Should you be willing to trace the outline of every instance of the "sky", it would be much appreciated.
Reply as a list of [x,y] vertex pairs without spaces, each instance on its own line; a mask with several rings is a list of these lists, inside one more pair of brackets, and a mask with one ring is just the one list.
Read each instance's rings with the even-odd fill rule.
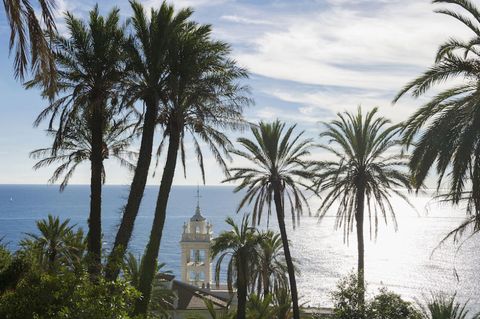
[[[360,104],[365,111],[377,106],[381,114],[396,122],[404,120],[425,101],[404,98],[394,105],[390,102],[402,87],[432,64],[438,46],[452,36],[462,38],[470,35],[463,26],[451,18],[433,11],[446,6],[433,4],[428,0],[232,0],[179,0],[170,2],[177,8],[189,6],[195,10],[193,20],[212,25],[215,38],[228,42],[232,47],[232,57],[249,71],[250,77],[248,81],[255,104],[247,109],[245,115],[251,121],[279,119],[290,124],[296,123],[298,131],[304,130],[309,137],[316,138],[323,128],[322,122],[333,119],[337,112],[355,111]],[[18,81],[13,78],[13,60],[8,51],[8,27],[3,9],[0,5],[0,184],[46,184],[53,169],[32,170],[35,161],[28,156],[32,150],[47,146],[52,142],[45,134],[46,122],[34,129],[33,122],[46,103],[35,90],[26,91]],[[69,11],[80,17],[86,17],[96,2],[88,0],[57,0],[57,23],[60,31],[64,31],[63,12]],[[195,185],[202,182],[196,159],[187,144],[187,177],[178,169],[174,181],[175,185]],[[106,163],[107,184],[130,184],[132,174],[109,159]],[[224,177],[210,154],[206,153],[206,185],[219,185]],[[102,13],[106,13],[115,6],[119,7],[123,18],[127,18],[131,11],[127,0],[103,0],[98,4]],[[71,180],[71,184],[89,184],[89,168],[86,164],[79,168]],[[152,168],[148,184],[159,184],[161,168],[154,177]],[[160,0],[142,1],[145,7],[159,7]],[[312,156],[320,159],[323,155],[315,150]],[[239,133],[231,135],[234,139]]]

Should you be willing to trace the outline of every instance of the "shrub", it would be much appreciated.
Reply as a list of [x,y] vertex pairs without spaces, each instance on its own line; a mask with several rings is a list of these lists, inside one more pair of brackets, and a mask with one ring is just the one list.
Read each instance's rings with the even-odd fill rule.
[[0,272],[3,271],[4,268],[8,266],[8,265],[11,261],[12,257],[11,254],[5,246],[5,245],[2,244],[2,240],[0,238]]
[[138,292],[124,281],[108,282],[101,280],[93,284],[87,275],[78,276],[70,272],[63,272],[55,274],[31,272],[22,279],[14,290],[7,291],[0,298],[0,318],[11,319],[68,319],[85,319],[90,318],[123,319],[129,318],[128,313],[132,308],[134,302],[139,296]]
[[385,288],[381,288],[379,294],[376,295],[371,302],[369,302],[367,311],[368,313],[368,318],[373,319],[420,319],[420,313],[415,309],[411,303],[403,300],[399,295],[389,291]]
[[463,303],[463,304],[456,301],[456,294],[449,296],[444,293],[432,293],[431,297],[425,299],[425,303],[417,302],[422,314],[421,318],[424,319],[480,319],[480,313],[475,314],[471,314],[468,308],[468,302]]
[[360,297],[362,292],[358,286],[358,280],[357,276],[353,272],[346,277],[340,280],[337,285],[337,289],[331,294],[334,304],[334,318],[339,319],[365,319],[365,313],[363,312],[359,296]]
[[358,286],[358,280],[356,274],[353,273],[340,280],[335,291],[331,294],[334,302],[334,318],[339,319],[421,319],[420,314],[411,303],[403,300],[399,295],[389,291],[385,288],[380,289],[379,293],[371,299],[366,298],[363,306],[359,298],[363,293]]

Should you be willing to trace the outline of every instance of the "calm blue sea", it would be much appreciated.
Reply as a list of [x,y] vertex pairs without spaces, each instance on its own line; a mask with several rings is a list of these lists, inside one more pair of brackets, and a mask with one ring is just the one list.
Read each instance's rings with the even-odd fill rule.
[[[473,237],[459,248],[451,243],[437,247],[441,239],[452,229],[461,222],[464,216],[461,210],[432,202],[430,193],[417,196],[410,196],[414,209],[394,197],[393,202],[398,219],[399,229],[396,233],[392,224],[380,226],[378,237],[368,241],[366,245],[366,277],[372,294],[383,285],[409,299],[421,299],[433,291],[456,292],[461,301],[469,299],[472,308],[480,311],[480,236]],[[304,216],[301,225],[295,231],[289,230],[294,256],[300,264],[301,274],[298,279],[300,293],[303,300],[313,306],[331,306],[329,294],[339,279],[356,267],[356,242],[353,234],[348,245],[344,241],[343,232],[333,230],[334,217],[328,217],[320,223],[317,218]],[[63,193],[59,193],[57,186],[31,185],[0,185],[0,235],[12,250],[16,249],[18,241],[28,232],[35,232],[35,221],[51,214],[70,219],[74,223],[85,229],[89,206],[89,186],[70,185]],[[196,187],[184,186],[174,186],[169,201],[167,219],[160,254],[160,261],[165,262],[170,270],[179,276],[180,250],[179,243],[183,223],[194,214],[196,203]],[[238,220],[242,217],[234,214],[241,195],[232,193],[233,187],[200,187],[202,213],[214,226],[214,234],[226,229],[225,218],[231,216]],[[103,225],[105,248],[112,242],[120,217],[121,208],[128,193],[128,186],[105,186],[103,193]],[[130,248],[134,253],[140,253],[144,250],[150,231],[158,187],[149,185],[146,191]],[[318,207],[318,201],[312,199],[311,207]],[[276,228],[273,221],[269,227]]]

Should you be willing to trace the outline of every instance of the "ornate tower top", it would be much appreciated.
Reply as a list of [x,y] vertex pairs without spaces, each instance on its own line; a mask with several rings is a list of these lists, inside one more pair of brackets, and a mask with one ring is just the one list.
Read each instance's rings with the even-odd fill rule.
[[182,277],[182,281],[195,285],[209,288],[211,279],[211,269],[210,246],[212,238],[212,226],[201,214],[199,201],[200,197],[198,186],[197,188],[197,203],[194,215],[183,226],[183,232],[180,244],[182,251],[181,265]]

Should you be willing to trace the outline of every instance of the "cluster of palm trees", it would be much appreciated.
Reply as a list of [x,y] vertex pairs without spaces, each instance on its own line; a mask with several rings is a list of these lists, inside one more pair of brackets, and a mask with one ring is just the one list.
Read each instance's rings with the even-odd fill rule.
[[237,290],[237,318],[245,318],[247,310],[247,296],[255,295],[258,298],[268,299],[275,295],[279,295],[283,292],[288,290],[288,279],[284,253],[280,236],[272,231],[259,231],[254,227],[250,225],[249,219],[249,215],[245,215],[242,220],[241,225],[236,225],[232,218],[227,218],[226,223],[232,227],[232,231],[227,231],[220,234],[214,241],[211,248],[213,258],[217,258],[215,269],[215,280],[217,284],[220,282],[220,276],[222,264],[225,258],[230,258],[227,267],[227,282],[229,290],[232,292],[234,283]]
[[[376,107],[365,115],[359,107],[357,114],[338,114],[338,119],[326,124],[326,130],[320,136],[329,138],[325,144],[315,145],[312,140],[303,137],[303,132],[295,133],[295,125],[288,127],[277,120],[271,123],[261,122],[251,129],[254,139],[239,138],[238,143],[242,148],[231,150],[232,154],[241,157],[250,163],[244,167],[231,168],[232,176],[225,180],[239,182],[235,192],[244,190],[245,195],[239,205],[238,211],[248,204],[253,209],[252,215],[246,215],[253,225],[258,224],[263,217],[269,219],[274,204],[287,269],[294,318],[300,317],[294,267],[290,251],[285,222],[285,212],[290,210],[293,228],[304,211],[311,211],[306,195],[308,191],[322,197],[323,202],[318,211],[320,217],[324,216],[334,203],[338,203],[336,227],[343,227],[346,239],[356,224],[358,247],[358,271],[360,299],[364,300],[364,243],[363,226],[366,208],[372,226],[377,228],[379,217],[387,221],[387,215],[391,215],[395,223],[395,215],[390,201],[391,195],[397,195],[408,201],[405,195],[398,188],[410,188],[409,172],[404,168],[407,164],[407,156],[394,148],[399,145],[398,132],[400,126],[391,124],[385,118],[378,116]],[[227,237],[237,234],[236,238],[244,238],[235,245],[248,251],[257,244],[253,241],[247,241],[248,233],[254,234],[254,230],[247,227],[244,221],[240,230],[234,227],[234,233],[220,235],[213,247],[214,255],[220,250],[227,250],[223,245],[233,245],[233,241]],[[336,159],[329,161],[316,161],[309,159],[313,147],[319,147],[331,153]],[[240,273],[240,268],[248,267],[237,260],[239,284],[248,277],[246,269]],[[239,298],[246,291],[246,287],[237,286]],[[239,311],[245,301],[239,300]],[[250,251],[245,255],[253,255]]]
[[[436,168],[438,190],[445,186],[449,189],[442,197],[454,204],[467,203],[468,219],[451,234],[460,234],[470,227],[474,233],[480,231],[480,115],[478,85],[480,78],[480,11],[468,0],[436,0],[432,1],[459,7],[463,12],[446,9],[437,10],[465,24],[474,34],[468,41],[453,39],[440,46],[434,65],[402,90],[394,100],[410,92],[415,97],[423,95],[436,85],[460,76],[462,83],[437,94],[404,123],[393,125],[374,110],[368,112],[340,113],[336,119],[326,124],[319,146],[333,159],[320,161],[310,159],[314,142],[279,121],[250,125],[253,139],[240,138],[235,148],[225,132],[247,127],[241,111],[252,102],[243,82],[249,75],[229,57],[229,44],[212,39],[210,26],[193,22],[191,9],[176,10],[166,3],[147,13],[140,3],[131,0],[132,15],[127,24],[121,23],[118,8],[103,17],[95,6],[86,22],[70,14],[66,13],[67,35],[56,33],[51,12],[54,1],[39,1],[46,30],[41,30],[29,2],[4,0],[4,4],[12,32],[10,46],[16,50],[16,75],[22,78],[30,64],[33,79],[25,83],[27,88],[38,87],[50,104],[40,113],[35,124],[48,120],[48,131],[53,137],[52,146],[32,152],[32,156],[40,160],[36,167],[60,163],[50,181],[63,178],[62,188],[67,184],[75,169],[81,162],[89,162],[91,167],[91,197],[87,239],[89,273],[94,281],[101,275],[112,281],[119,276],[138,213],[152,160],[156,131],[161,134],[157,152],[165,158],[150,237],[139,271],[138,288],[142,295],[135,307],[135,314],[145,314],[150,299],[170,191],[178,159],[186,175],[186,141],[191,142],[204,179],[204,147],[210,151],[227,176],[225,182],[238,182],[235,192],[244,191],[245,195],[238,208],[252,207],[251,225],[271,217],[273,203],[284,255],[294,318],[300,317],[294,266],[289,246],[285,222],[285,213],[290,212],[293,228],[299,222],[302,214],[311,211],[305,193],[320,195],[323,201],[317,213],[322,217],[338,203],[336,226],[344,228],[345,240],[355,229],[357,236],[359,289],[364,286],[364,221],[368,217],[371,233],[376,231],[379,221],[390,219],[397,225],[390,199],[393,194],[407,200],[399,188],[421,190],[429,172]],[[133,171],[132,183],[112,249],[108,256],[102,256],[101,197],[105,175],[104,163],[111,155]],[[251,249],[249,241],[255,232],[246,225],[237,229],[244,240],[231,242],[240,256]],[[249,271],[235,258],[232,266],[240,279],[249,277]],[[244,167],[228,167],[227,162],[233,157],[241,157],[249,163]],[[256,286],[265,289],[265,280],[258,271]],[[139,138],[139,151],[132,151],[131,142]],[[250,288],[238,285],[239,295]],[[25,32],[28,23],[30,46]]]
[[[50,181],[54,182],[63,177],[61,189],[65,187],[79,163],[89,162],[91,167],[91,196],[88,222],[87,249],[89,272],[94,280],[103,273],[109,281],[117,278],[132,234],[151,164],[155,132],[160,130],[162,137],[157,153],[163,155],[162,146],[168,144],[151,234],[141,266],[138,288],[143,296],[136,305],[136,314],[144,314],[148,308],[166,214],[167,205],[178,157],[185,171],[185,140],[191,138],[204,179],[203,148],[208,148],[225,172],[230,142],[224,131],[244,127],[242,109],[251,103],[247,88],[241,82],[248,74],[229,57],[230,49],[229,44],[211,39],[211,27],[191,21],[192,9],[176,10],[165,2],[160,7],[147,13],[140,3],[131,1],[133,14],[128,24],[121,24],[118,8],[103,17],[96,6],[90,13],[88,22],[66,13],[67,36],[52,31],[48,33],[55,70],[55,91],[51,94],[51,86],[45,83],[43,73],[35,73],[33,79],[25,83],[27,88],[38,87],[50,103],[38,116],[35,126],[48,119],[48,132],[53,138],[52,146],[31,152],[33,157],[39,159],[36,168],[59,163]],[[104,163],[111,155],[134,172],[130,191],[113,247],[103,268],[101,212],[102,185],[106,175]],[[139,151],[132,151],[131,143],[139,135],[140,141]]]

